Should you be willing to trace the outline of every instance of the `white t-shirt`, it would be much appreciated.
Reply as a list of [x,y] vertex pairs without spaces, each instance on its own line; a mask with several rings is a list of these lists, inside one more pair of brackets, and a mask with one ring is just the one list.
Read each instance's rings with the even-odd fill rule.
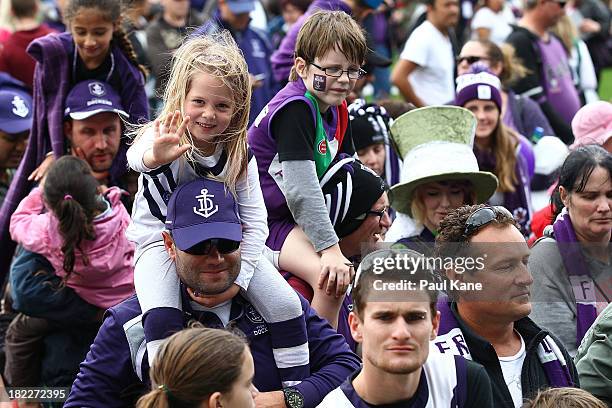
[[476,30],[480,28],[490,29],[490,40],[499,45],[504,42],[507,37],[512,31],[506,16],[503,11],[496,13],[486,6],[477,11],[472,20],[471,25],[473,33],[473,37],[477,38]]
[[522,369],[526,354],[525,342],[520,334],[521,346],[519,352],[513,356],[503,357],[498,357],[506,384],[509,390],[516,408],[520,408],[523,404],[523,400],[521,378]]
[[401,59],[411,61],[419,66],[409,75],[409,80],[417,96],[427,105],[445,104],[454,100],[455,95],[454,76],[454,58],[452,45],[448,37],[444,35],[427,20],[416,28],[408,39],[400,56]]

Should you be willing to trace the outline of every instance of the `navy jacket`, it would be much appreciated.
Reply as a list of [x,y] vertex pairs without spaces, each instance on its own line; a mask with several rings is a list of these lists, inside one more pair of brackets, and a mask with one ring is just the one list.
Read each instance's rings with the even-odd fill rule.
[[[103,324],[83,363],[64,407],[121,407],[134,406],[136,398],[148,390],[149,382],[149,366],[141,320],[142,313],[136,296],[132,296],[120,304],[108,310]],[[360,366],[359,358],[351,352],[345,340],[323,319],[318,316],[305,299],[300,296],[305,317],[310,353],[310,376],[294,387],[304,395],[305,407],[316,407],[327,394],[337,387],[354,371]],[[254,384],[261,393],[282,389],[280,378],[273,358],[271,341],[266,322],[250,303],[238,294],[233,300],[228,327],[236,328],[245,334],[255,362]],[[221,327],[221,322],[212,312],[195,312],[185,300],[186,296],[183,291],[183,305],[185,324],[194,319],[201,321],[206,327]]]

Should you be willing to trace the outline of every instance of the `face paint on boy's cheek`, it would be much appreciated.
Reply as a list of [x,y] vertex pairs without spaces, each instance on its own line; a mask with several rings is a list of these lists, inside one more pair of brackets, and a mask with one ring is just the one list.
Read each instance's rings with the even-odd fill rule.
[[313,86],[314,90],[319,91],[325,91],[326,89],[326,77],[322,75],[314,74],[313,79]]

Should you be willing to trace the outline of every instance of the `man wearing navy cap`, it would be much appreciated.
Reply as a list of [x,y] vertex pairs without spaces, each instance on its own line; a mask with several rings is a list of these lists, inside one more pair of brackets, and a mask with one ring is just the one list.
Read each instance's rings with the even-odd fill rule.
[[[176,188],[169,201],[166,225],[167,231],[163,231],[164,245],[175,265],[180,281],[185,327],[194,319],[209,327],[231,327],[241,330],[247,338],[255,363],[254,383],[260,392],[256,400],[257,406],[299,408],[317,406],[326,394],[341,384],[350,373],[359,366],[359,360],[350,350],[344,339],[333,330],[326,321],[318,317],[305,300],[301,297],[310,349],[310,376],[293,386],[281,391],[281,379],[275,365],[268,325],[256,309],[239,293],[234,281],[240,270],[240,254],[241,226],[235,200],[222,183],[206,179],[198,179]],[[141,311],[137,297],[134,296],[107,311],[105,320],[80,370],[65,407],[111,407],[133,406],[136,398],[143,393],[150,382]]]
[[71,153],[87,161],[101,184],[116,183],[117,181],[108,179],[111,166],[119,148],[121,133],[121,117],[127,119],[129,115],[123,110],[120,97],[110,85],[100,81],[88,80],[76,84],[68,94],[65,104],[65,111],[64,134],[70,143]]
[[[16,253],[10,271],[11,294],[14,308],[27,315],[52,320],[58,329],[45,338],[45,357],[40,371],[43,375],[41,381],[47,384],[64,385],[71,382],[79,362],[83,357],[100,323],[100,318],[97,310],[82,299],[73,291],[66,287],[60,292],[54,289],[61,279],[55,275],[52,265],[41,255],[22,249]],[[83,159],[89,163],[100,184],[110,186],[118,185],[121,180],[110,180],[109,170],[118,151],[121,133],[121,117],[127,118],[128,114],[122,108],[119,97],[111,86],[99,81],[90,80],[81,82],[74,86],[68,95],[65,104],[65,112],[64,133],[70,144],[71,153]],[[7,340],[7,346],[18,351],[22,345],[31,344],[35,331],[22,326],[16,335]],[[13,110],[23,114],[25,110],[20,100],[14,99]],[[23,380],[26,384],[34,384],[33,380],[9,378],[10,382],[16,384]],[[66,357],[58,345],[68,345],[72,352]],[[129,197],[126,196],[123,202],[129,205]]]
[[32,98],[27,92],[23,92],[15,88],[10,88],[0,88],[0,207],[8,188],[14,172],[20,162],[25,150],[30,129],[32,125]]

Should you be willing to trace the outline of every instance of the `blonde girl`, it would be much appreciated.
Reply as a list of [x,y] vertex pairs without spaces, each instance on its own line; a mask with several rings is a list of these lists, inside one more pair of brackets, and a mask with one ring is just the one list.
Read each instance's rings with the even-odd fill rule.
[[[127,232],[128,238],[136,243],[135,287],[144,315],[143,321],[150,363],[162,339],[182,328],[181,290],[175,267],[164,248],[162,237],[169,196],[176,187],[199,177],[208,177],[222,181],[236,197],[243,226],[241,271],[235,283],[268,323],[273,344],[290,352],[275,353],[277,366],[286,369],[280,370],[284,384],[300,380],[308,375],[309,353],[301,304],[298,297],[262,253],[267,234],[266,213],[257,172],[257,165],[246,144],[246,136],[251,90],[247,66],[240,51],[228,32],[191,38],[175,52],[161,115],[153,122],[139,129],[135,140],[128,152],[128,162],[133,169],[141,173],[132,214],[132,222]],[[283,336],[288,332],[294,333],[289,342]],[[223,295],[229,300],[234,294]]]

